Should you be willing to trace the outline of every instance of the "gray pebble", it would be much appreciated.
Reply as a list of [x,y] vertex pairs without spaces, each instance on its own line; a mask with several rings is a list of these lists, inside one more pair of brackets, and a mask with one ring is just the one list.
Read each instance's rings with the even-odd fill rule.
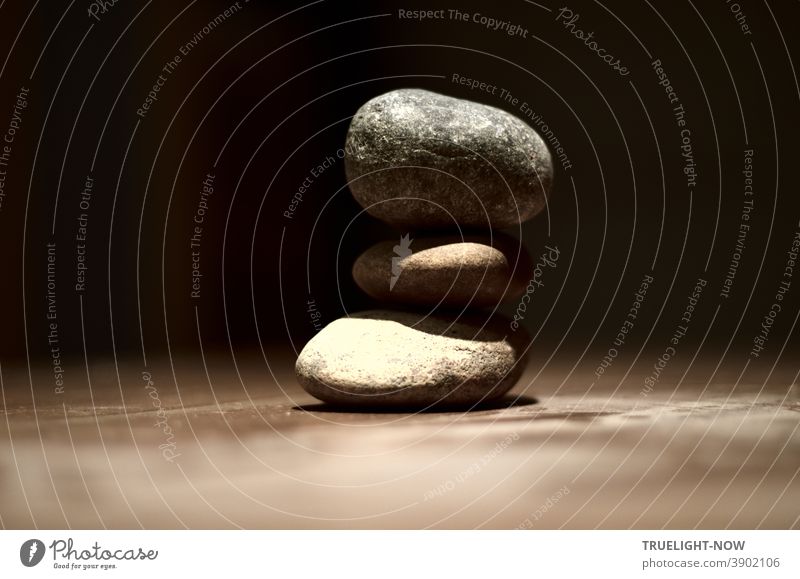
[[418,89],[399,89],[374,98],[362,106],[354,116],[347,135],[345,165],[351,191],[358,202],[372,215],[398,227],[427,228],[465,227],[494,228],[512,227],[535,216],[543,209],[553,176],[551,156],[542,138],[522,120],[498,108]]

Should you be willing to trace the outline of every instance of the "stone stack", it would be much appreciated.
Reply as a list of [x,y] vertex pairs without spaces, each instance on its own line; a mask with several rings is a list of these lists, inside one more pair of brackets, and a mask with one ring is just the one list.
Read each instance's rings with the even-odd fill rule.
[[[513,238],[495,231],[500,228],[515,227],[543,210],[552,179],[552,161],[546,146],[537,133],[521,120],[497,108],[417,89],[401,89],[376,97],[361,107],[353,118],[347,137],[346,172],[353,195],[368,213],[398,230],[396,240],[378,243],[365,251],[355,262],[352,276],[359,287],[375,300],[400,309],[372,310],[336,320],[319,332],[303,349],[295,366],[300,384],[313,396],[327,402],[352,406],[420,408],[437,404],[470,405],[500,397],[514,385],[523,369],[524,336],[510,331],[508,321],[493,313],[500,301],[520,298],[531,270],[529,253]],[[492,308],[488,315],[473,308]]]

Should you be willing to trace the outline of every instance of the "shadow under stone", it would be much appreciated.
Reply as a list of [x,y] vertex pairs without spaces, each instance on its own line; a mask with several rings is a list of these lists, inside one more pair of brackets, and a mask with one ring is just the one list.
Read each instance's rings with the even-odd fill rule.
[[491,411],[532,405],[538,404],[538,400],[532,397],[507,394],[497,399],[473,405],[460,405],[443,402],[435,404],[423,409],[416,407],[394,407],[359,405],[343,405],[320,402],[293,406],[292,410],[305,412],[328,413],[395,414],[434,414],[439,413]]

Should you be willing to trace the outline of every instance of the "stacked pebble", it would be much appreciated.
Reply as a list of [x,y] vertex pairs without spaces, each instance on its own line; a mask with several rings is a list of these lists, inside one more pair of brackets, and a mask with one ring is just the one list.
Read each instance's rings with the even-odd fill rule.
[[494,308],[503,300],[522,296],[530,269],[530,256],[514,238],[493,232],[498,228],[516,226],[543,210],[552,178],[552,161],[544,141],[525,122],[499,109],[418,89],[401,89],[376,97],[362,106],[352,120],[347,137],[346,171],[353,195],[368,213],[405,233],[399,241],[381,242],[366,250],[355,262],[352,275],[360,288],[379,302],[434,310],[438,313],[419,314],[411,311],[377,310],[364,312],[334,321],[318,333],[303,349],[295,366],[300,384],[312,395],[326,402],[360,406],[423,407],[438,403],[471,404],[500,397],[515,384],[523,368],[524,338],[517,333],[508,339],[508,323],[497,316],[458,315],[470,307]]

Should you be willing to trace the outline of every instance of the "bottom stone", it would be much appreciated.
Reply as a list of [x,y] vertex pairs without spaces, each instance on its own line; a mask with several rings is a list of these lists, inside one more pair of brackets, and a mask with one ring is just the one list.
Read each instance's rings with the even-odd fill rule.
[[513,342],[506,337],[510,332],[508,321],[497,316],[482,328],[483,321],[476,318],[463,317],[456,319],[387,310],[373,310],[338,319],[324,328],[307,344],[298,357],[295,369],[299,382],[305,390],[315,397],[326,402],[351,406],[376,407],[423,407],[433,405],[471,405],[500,397],[513,387],[522,372],[524,363],[525,337],[515,333]]

